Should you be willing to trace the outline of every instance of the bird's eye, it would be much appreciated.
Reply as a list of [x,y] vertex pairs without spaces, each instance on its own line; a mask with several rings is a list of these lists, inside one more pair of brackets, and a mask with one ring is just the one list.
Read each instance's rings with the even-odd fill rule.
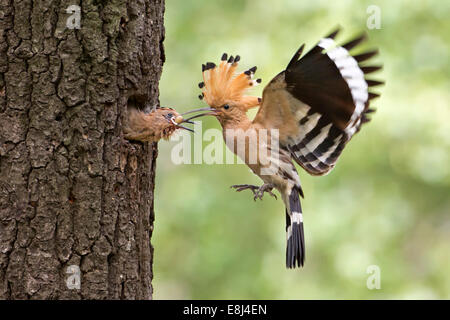
[[172,113],[168,113],[167,117],[168,116],[170,118],[172,118],[174,115]]
[[226,104],[222,107],[226,110],[227,110],[231,107],[227,104]]

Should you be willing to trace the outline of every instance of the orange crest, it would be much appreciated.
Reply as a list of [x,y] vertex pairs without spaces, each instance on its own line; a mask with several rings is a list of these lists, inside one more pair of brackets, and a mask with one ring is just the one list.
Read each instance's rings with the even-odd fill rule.
[[218,67],[214,63],[208,62],[206,65],[202,65],[203,81],[198,85],[202,90],[202,94],[198,97],[205,100],[210,107],[217,108],[230,103],[245,111],[251,108],[256,107],[260,104],[261,99],[257,97],[244,95],[245,91],[249,88],[261,83],[261,79],[252,80],[257,67],[251,68],[245,72],[239,73],[235,73],[240,59],[238,55],[234,58],[232,55],[227,61],[227,55],[225,52]]

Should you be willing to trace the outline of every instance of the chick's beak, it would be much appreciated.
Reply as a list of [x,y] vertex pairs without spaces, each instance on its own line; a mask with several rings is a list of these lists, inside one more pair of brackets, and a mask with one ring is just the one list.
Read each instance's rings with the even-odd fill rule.
[[188,120],[189,119],[185,119],[181,116],[177,116],[177,117],[171,119],[172,124],[176,125],[175,126],[175,127],[189,131],[194,132],[194,130],[181,125],[181,123],[189,123],[193,124],[193,122]]
[[[206,107],[208,108],[202,108],[191,110],[175,117],[170,118],[167,118],[171,124],[172,124],[177,128],[183,129],[189,131],[193,132],[195,131],[180,124],[185,123],[194,124],[194,122],[190,120],[200,117],[208,115],[217,115],[217,110],[212,108]],[[184,118],[183,116],[187,114],[190,114],[195,112],[199,112],[202,111],[208,111],[203,113],[192,116],[188,118]]]

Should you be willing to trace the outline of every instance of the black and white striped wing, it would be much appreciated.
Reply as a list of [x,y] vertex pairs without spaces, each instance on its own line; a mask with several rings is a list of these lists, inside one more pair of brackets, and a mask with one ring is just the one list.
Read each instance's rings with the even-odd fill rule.
[[[383,83],[378,81],[365,79],[366,74],[379,70],[380,66],[362,66],[361,63],[377,54],[377,50],[353,56],[348,52],[365,39],[363,35],[341,46],[335,43],[334,38],[339,30],[318,41],[320,42],[301,58],[303,46],[296,53],[285,70],[272,80],[264,90],[260,111],[254,121],[268,123],[263,117],[272,117],[283,116],[285,120],[280,128],[280,140],[291,153],[296,162],[312,175],[322,175],[328,173],[334,166],[346,144],[359,129],[363,123],[369,121],[367,114],[372,111],[369,107],[369,101],[379,95],[369,92],[368,88]],[[290,117],[289,121],[286,120],[286,115]]]

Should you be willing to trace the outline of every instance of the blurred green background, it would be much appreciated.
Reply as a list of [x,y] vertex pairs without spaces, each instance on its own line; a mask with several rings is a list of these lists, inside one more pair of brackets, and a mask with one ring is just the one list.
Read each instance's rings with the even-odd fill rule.
[[[303,202],[307,253],[306,266],[300,270],[285,270],[285,220],[283,203],[266,195],[263,201],[254,202],[249,191],[237,193],[230,189],[231,184],[262,183],[243,165],[174,165],[170,159],[171,149],[177,142],[161,142],[157,168],[155,229],[152,241],[154,246],[154,298],[160,299],[381,299],[450,298],[450,64],[450,1],[301,1],[297,0],[269,1],[256,0],[242,1],[168,0],[166,4],[166,60],[160,85],[162,105],[175,107],[180,111],[207,105],[196,98],[200,92],[196,84],[201,81],[201,63],[219,60],[223,52],[242,55],[240,70],[258,65],[257,77],[263,77],[263,83],[252,92],[260,96],[265,84],[285,67],[298,46],[305,41],[307,50],[338,24],[344,28],[337,40],[344,41],[365,29],[370,36],[366,48],[379,47],[381,55],[375,61],[384,64],[384,70],[372,77],[386,80],[386,85],[376,89],[383,95],[372,104],[377,108],[372,121],[349,143],[334,170],[326,177],[311,177],[299,168],[305,195]],[[375,264],[381,269],[381,290],[369,290],[366,285],[367,267]],[[381,29],[367,30],[368,5],[377,5],[381,10]],[[216,119],[204,119],[203,130],[220,127]]]

